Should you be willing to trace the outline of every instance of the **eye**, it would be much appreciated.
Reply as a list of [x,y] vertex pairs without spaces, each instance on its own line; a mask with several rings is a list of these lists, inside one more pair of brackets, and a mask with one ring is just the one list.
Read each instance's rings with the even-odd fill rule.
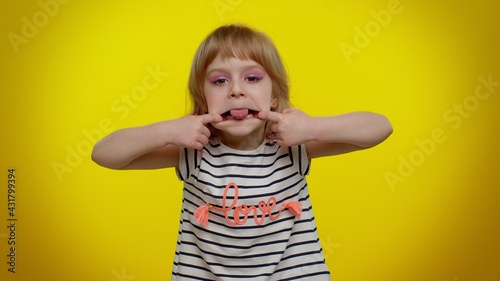
[[259,81],[263,78],[262,77],[256,76],[249,76],[244,79],[251,83],[254,83]]
[[228,80],[224,78],[218,78],[211,81],[211,82],[216,85],[221,85],[227,82],[228,82]]

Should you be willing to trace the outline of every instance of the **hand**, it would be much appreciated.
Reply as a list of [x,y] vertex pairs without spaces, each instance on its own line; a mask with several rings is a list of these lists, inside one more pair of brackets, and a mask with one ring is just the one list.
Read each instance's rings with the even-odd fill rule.
[[211,113],[213,114],[195,115],[191,115],[170,121],[173,127],[169,128],[171,138],[171,142],[181,147],[190,148],[200,150],[207,144],[208,144],[211,133],[207,125],[213,123],[221,122],[223,120],[220,115]]
[[312,122],[313,118],[298,109],[292,108],[287,108],[280,113],[269,111],[260,111],[257,117],[263,120],[268,120],[272,121],[270,134],[267,135],[268,139],[276,141],[280,146],[290,146],[302,144],[312,140],[312,130],[313,126]]

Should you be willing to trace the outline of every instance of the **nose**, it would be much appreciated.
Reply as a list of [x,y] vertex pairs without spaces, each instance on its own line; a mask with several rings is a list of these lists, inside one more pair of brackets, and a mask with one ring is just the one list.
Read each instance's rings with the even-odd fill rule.
[[244,89],[239,81],[235,81],[233,80],[230,88],[229,95],[230,98],[241,98],[246,97],[246,94]]

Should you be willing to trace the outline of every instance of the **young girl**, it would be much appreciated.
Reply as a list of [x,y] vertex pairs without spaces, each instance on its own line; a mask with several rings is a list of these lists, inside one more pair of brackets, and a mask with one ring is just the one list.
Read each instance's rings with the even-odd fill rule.
[[192,115],[140,127],[123,129],[110,134],[95,145],[92,157],[95,162],[105,167],[116,169],[149,169],[175,167],[178,176],[184,183],[181,218],[172,276],[172,280],[331,280],[320,244],[305,178],[309,171],[311,159],[359,150],[377,145],[391,134],[393,128],[385,117],[374,113],[358,112],[326,117],[312,117],[290,106],[289,101],[287,76],[279,54],[272,42],[265,34],[243,25],[232,24],[220,27],[211,33],[200,45],[193,60],[189,81],[189,89],[194,108]]

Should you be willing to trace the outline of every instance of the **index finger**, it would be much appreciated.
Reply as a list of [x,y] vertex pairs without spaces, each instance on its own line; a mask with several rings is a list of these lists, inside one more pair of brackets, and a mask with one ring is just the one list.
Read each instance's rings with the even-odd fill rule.
[[217,123],[223,121],[222,117],[220,115],[213,113],[209,113],[207,114],[201,115],[201,120],[202,124],[207,125],[205,124],[213,123]]
[[264,120],[269,120],[275,122],[279,122],[280,120],[280,116],[281,114],[276,112],[270,111],[262,111],[258,113],[258,118]]

